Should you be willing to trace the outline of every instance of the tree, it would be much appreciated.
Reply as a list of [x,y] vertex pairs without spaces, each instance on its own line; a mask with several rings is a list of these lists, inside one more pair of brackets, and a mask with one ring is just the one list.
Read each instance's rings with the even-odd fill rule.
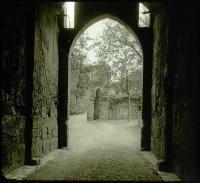
[[[111,65],[112,70],[111,73],[111,82],[121,83],[121,87],[122,85],[121,91],[125,92],[127,88],[126,83],[127,85],[127,76],[130,80],[130,76],[134,76],[133,72],[142,71],[142,58],[141,49],[138,43],[138,42],[129,31],[128,29],[116,22],[105,18],[104,23],[105,27],[102,33],[98,38],[93,45],[98,57],[97,63],[103,65],[107,64]],[[134,81],[132,78],[130,81]]]
[[[71,108],[80,108],[79,100],[83,99],[85,92],[85,90],[91,86],[101,85],[105,88],[115,88],[119,92],[126,93],[130,96],[130,90],[134,87],[140,83],[142,83],[139,74],[142,70],[142,58],[141,49],[137,41],[129,31],[125,27],[114,21],[107,19],[104,20],[104,28],[98,37],[93,39],[89,36],[89,32],[85,31],[80,37],[74,47],[70,58],[71,64],[71,73],[72,83],[75,86],[70,88],[71,96],[75,97],[74,101],[71,102],[74,107]],[[86,62],[89,50],[95,50],[97,58],[97,62],[87,66]],[[99,81],[95,80],[91,81],[87,74],[88,66]],[[138,80],[136,83],[136,79]]]
[[90,49],[90,46],[87,41],[92,39],[88,36],[87,32],[84,32],[77,41],[74,47],[70,58],[71,66],[71,77],[70,86],[71,84],[70,91],[70,114],[72,114],[83,113],[85,110],[85,106],[79,101],[84,98],[85,92],[85,91],[89,85],[89,78],[87,74],[87,70],[85,68],[85,63],[87,55],[88,50]]
[[105,88],[109,87],[111,80],[111,69],[110,65],[109,65],[105,62],[101,61],[100,63],[93,65],[90,66],[92,71],[93,77],[97,78],[95,79],[97,80],[93,81],[93,86],[99,85]]
[[[106,63],[110,64],[112,68],[111,75],[111,82],[118,82],[119,80],[121,91],[122,91],[128,95],[128,122],[130,119],[130,88],[131,90],[130,80],[131,72],[133,77],[133,71],[138,70],[142,65],[142,58],[141,49],[138,43],[138,42],[126,28],[118,23],[114,21],[110,21],[108,18],[109,22],[105,22],[105,29],[104,29],[102,34],[99,38],[94,45],[96,48],[96,50],[98,58],[98,63]],[[135,85],[139,85],[138,84],[139,79],[137,79],[137,83],[135,79]]]

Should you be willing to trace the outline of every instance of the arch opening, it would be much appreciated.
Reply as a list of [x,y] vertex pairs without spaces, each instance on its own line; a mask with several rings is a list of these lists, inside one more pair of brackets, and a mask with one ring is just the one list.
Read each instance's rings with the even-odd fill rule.
[[[127,109],[122,116],[129,120],[131,114],[131,110],[137,110],[131,118],[137,118],[136,114],[141,113],[142,87],[143,56],[143,52],[139,41],[136,35],[132,29],[122,21],[116,17],[109,14],[106,14],[101,16],[94,19],[85,25],[75,38],[70,48],[69,57],[69,72],[71,76],[70,83],[71,83],[69,87],[71,92],[69,99],[70,99],[70,110],[74,108],[73,104],[72,99],[77,102],[77,92],[80,94],[80,103],[84,103],[86,100],[90,101],[86,103],[94,103],[96,99],[94,89],[99,86],[103,87],[102,94],[103,98],[107,99],[108,106],[106,105],[107,110],[111,109],[109,98],[114,98],[113,94],[118,95],[117,97],[128,100]],[[120,54],[114,54],[109,53],[105,59],[105,55],[102,55],[105,50],[106,49],[102,49],[101,53],[97,53],[103,58],[95,58],[93,47],[95,46],[90,43],[92,35],[88,36],[89,32],[95,32],[95,25],[101,23],[99,28],[98,26],[99,31],[103,32],[105,29],[104,25],[108,26],[107,31],[111,28],[112,35],[106,34],[112,36],[112,40],[119,44],[114,45],[120,47],[121,42],[123,46],[123,50],[118,47]],[[92,104],[84,106],[77,104],[82,112],[87,111],[87,119],[90,120],[96,119],[98,114],[94,114],[94,108],[90,113]],[[117,25],[119,29],[123,29],[124,32],[120,34],[128,34],[129,40],[124,37],[124,41],[119,39],[113,34],[116,30],[109,24]],[[109,115],[104,113],[110,113],[104,111],[103,116],[98,118],[105,119],[113,119],[115,114]],[[75,84],[78,88],[78,92],[74,90],[74,75],[79,75],[78,78],[79,83]],[[81,93],[80,88],[83,88],[84,86],[87,91],[86,92],[88,96],[83,99],[84,92]],[[136,102],[132,102],[132,99],[139,94]],[[123,85],[123,89],[118,87],[117,89],[115,85]],[[117,60],[116,57],[120,57],[121,60]],[[133,58],[137,60],[137,62],[133,62]],[[116,66],[115,62],[121,62]],[[74,112],[70,111],[70,114],[76,114]],[[76,69],[79,73],[74,74]],[[95,40],[97,46],[97,36]],[[90,91],[93,86],[93,92]],[[121,74],[121,82],[119,80]],[[91,80],[93,85],[91,88]],[[136,42],[136,47],[133,46]],[[115,66],[115,71],[112,70]],[[123,63],[128,60],[126,64]],[[121,119],[123,117],[116,117]],[[80,52],[78,56],[77,52]],[[76,96],[72,96],[74,93]],[[121,108],[119,112],[122,112]],[[134,104],[137,103],[137,106]],[[104,24],[102,23],[104,20]],[[113,63],[111,63],[113,59]]]
[[[112,15],[107,13],[107,14],[102,15],[95,18],[88,22],[78,33],[75,37],[70,48],[69,55],[69,61],[74,47],[76,43],[79,38],[83,33],[87,29],[94,24],[102,20],[107,18],[117,22],[125,27],[134,37],[138,43],[138,44],[141,49],[141,53],[142,57],[143,55],[142,45],[141,45],[139,40],[137,36],[133,30],[123,21],[115,16]],[[143,61],[143,56],[142,58],[142,63]]]
[[[118,18],[108,14],[106,14],[94,19],[84,26],[84,27],[76,36],[70,48],[69,57],[69,66],[70,82],[68,87],[70,91],[69,99],[70,101],[69,114],[79,114],[87,111],[87,120],[102,119],[108,120],[109,119],[123,119],[138,118],[138,113],[141,118],[141,110],[142,90],[143,52],[139,40],[131,28]],[[116,109],[122,113],[121,117],[118,113],[113,113],[113,108],[111,100],[115,100],[116,96],[125,101],[127,110]],[[95,40],[90,37],[92,37],[91,32],[95,32],[95,24],[100,24],[98,35],[101,31],[100,39],[95,38]],[[114,50],[112,50],[105,56],[105,47],[109,47],[111,42],[116,42]],[[93,90],[99,86],[102,87],[102,99],[95,97],[99,94]],[[98,42],[101,38],[105,38],[105,34],[107,37],[108,45],[104,45],[105,40]],[[94,55],[94,47],[99,45],[98,49],[97,58]],[[107,111],[105,109],[101,109],[101,117],[100,114],[100,103],[104,103],[101,108],[105,107]],[[121,33],[121,38],[119,38],[115,35],[116,31],[120,35]],[[123,49],[121,49],[121,45],[123,45]],[[74,105],[73,101],[77,101]],[[114,107],[120,108],[118,105]],[[85,106],[82,104],[87,103]],[[93,109],[90,108],[94,105]],[[117,48],[118,54],[116,51]]]

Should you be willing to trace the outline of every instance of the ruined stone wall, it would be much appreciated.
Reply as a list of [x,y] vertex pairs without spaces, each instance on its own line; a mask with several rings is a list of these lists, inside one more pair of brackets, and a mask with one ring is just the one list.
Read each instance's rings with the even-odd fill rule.
[[173,118],[173,167],[176,174],[183,180],[190,180],[194,178],[195,174],[199,174],[199,170],[197,167],[197,161],[199,157],[197,153],[197,148],[199,148],[197,137],[199,134],[198,130],[199,116],[199,85],[200,87],[199,78],[200,69],[199,58],[199,24],[200,26],[199,17],[199,7],[197,3],[180,3],[176,8],[177,17],[175,21],[176,28],[175,37],[176,42],[174,42],[175,46],[175,72],[176,74],[174,78],[174,95]]
[[[108,119],[111,120],[115,120],[128,119],[128,101],[123,101],[118,103],[117,103],[113,105],[110,104],[109,106],[108,113]],[[135,104],[133,100],[131,100],[130,107],[130,119],[137,119],[138,117],[138,108],[136,104]]]
[[[69,83],[70,87],[70,99],[69,114],[72,115],[83,114],[86,110],[86,100],[88,97],[88,91],[84,88],[78,88],[79,82],[82,82],[83,85],[83,81],[79,81],[79,74],[81,74],[76,72],[78,71],[72,71],[71,69],[70,74],[70,79]],[[84,75],[83,76],[84,78]]]
[[94,98],[92,98],[88,100],[87,103],[87,119],[89,120],[93,120],[94,118]]
[[24,132],[26,119],[25,106],[25,82],[26,84],[25,75],[25,64],[27,57],[26,53],[25,55],[26,45],[25,33],[26,27],[26,4],[17,2],[13,3],[4,3],[3,21],[4,21],[3,31],[2,54],[3,52],[2,84],[2,167],[3,173],[8,173],[18,167],[23,165],[25,161],[25,141]]
[[32,110],[33,118],[32,141],[32,158],[39,158],[45,155],[51,151],[58,147],[58,133],[57,114],[58,74],[58,33],[56,17],[57,11],[54,5],[50,3],[36,3],[36,9],[35,32],[35,48],[34,61],[33,84],[33,106]]
[[168,58],[168,10],[163,5],[163,3],[159,3],[161,4],[158,4],[157,13],[154,18],[154,23],[153,28],[154,32],[153,37],[154,37],[153,48],[153,52],[152,75],[152,87],[151,91],[152,107],[151,112],[152,117],[151,136],[151,148],[152,152],[156,155],[158,159],[162,159],[165,160],[165,139],[166,117],[166,86],[167,74],[168,64],[167,66]]
[[101,120],[107,120],[108,118],[109,103],[109,100],[107,99],[101,99],[100,102],[100,114],[99,115]]
[[86,91],[85,94],[86,94],[85,101],[87,113],[87,120],[93,120],[94,116],[94,99],[96,98],[92,97],[91,93],[92,93],[90,89]]

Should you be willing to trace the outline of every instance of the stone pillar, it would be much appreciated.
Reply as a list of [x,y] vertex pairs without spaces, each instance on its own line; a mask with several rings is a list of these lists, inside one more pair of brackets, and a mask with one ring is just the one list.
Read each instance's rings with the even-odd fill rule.
[[95,98],[91,96],[89,102],[88,100],[87,109],[87,120],[93,120],[94,118],[94,100]]
[[100,119],[100,105],[101,95],[101,91],[102,90],[98,89],[96,91],[96,96],[94,102],[94,118],[95,120]]
[[100,102],[100,119],[103,120],[108,120],[108,115],[109,105],[109,101],[108,97],[104,97],[104,95]]

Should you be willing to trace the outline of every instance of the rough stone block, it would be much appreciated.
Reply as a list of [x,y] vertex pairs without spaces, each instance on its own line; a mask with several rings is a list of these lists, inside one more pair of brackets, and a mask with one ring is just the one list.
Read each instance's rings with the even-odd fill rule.
[[47,137],[47,129],[48,128],[44,127],[42,129],[42,139],[46,139]]
[[21,165],[23,165],[25,160],[25,145],[23,144],[18,144],[18,151],[17,149],[18,157],[18,163]]
[[40,133],[40,129],[32,129],[32,139],[34,142],[38,142],[39,141],[41,136]]
[[19,143],[24,143],[25,142],[24,129],[20,129]]
[[52,136],[49,134],[47,134],[47,139],[50,139]]
[[40,141],[38,143],[38,149],[40,156],[42,153],[42,149],[43,143],[44,142]]
[[46,154],[47,152],[47,144],[45,140],[43,140],[42,143],[42,154]]
[[53,118],[57,116],[57,109],[54,107],[53,106],[50,110],[50,118]]
[[20,129],[24,129],[25,127],[26,120],[25,117],[20,117],[18,127]]
[[40,121],[40,127],[42,127],[46,126],[46,120],[42,119],[40,119],[39,123]]
[[54,142],[53,138],[51,139],[50,140],[50,151],[53,151],[54,149]]
[[42,107],[41,113],[41,117],[44,119],[48,117],[47,113],[46,108]]
[[18,168],[19,168],[19,164],[16,162],[14,163],[13,163],[9,165],[9,172],[10,172]]
[[51,133],[51,127],[47,127],[47,135],[51,135],[52,131]]
[[54,149],[57,148],[58,148],[58,138],[56,137],[52,139],[54,140],[53,141]]
[[2,163],[5,164],[9,162],[10,162],[10,151],[11,149],[9,144],[4,145],[6,144],[2,144],[2,157],[5,157],[3,158],[2,159]]
[[33,128],[39,128],[40,123],[38,118],[34,118],[33,121]]
[[[18,161],[19,158],[18,157],[17,149],[16,149],[16,151],[13,151],[11,152],[11,159],[10,159],[10,163],[14,163]],[[17,148],[17,147],[16,147]]]
[[38,143],[34,143],[33,145],[32,143],[32,148],[31,149],[32,153],[32,157],[36,158],[39,157],[40,153],[39,151],[39,147]]
[[51,151],[51,139],[46,139],[46,152],[49,153],[47,152]]
[[52,137],[57,137],[58,135],[58,127],[54,126],[52,130]]

